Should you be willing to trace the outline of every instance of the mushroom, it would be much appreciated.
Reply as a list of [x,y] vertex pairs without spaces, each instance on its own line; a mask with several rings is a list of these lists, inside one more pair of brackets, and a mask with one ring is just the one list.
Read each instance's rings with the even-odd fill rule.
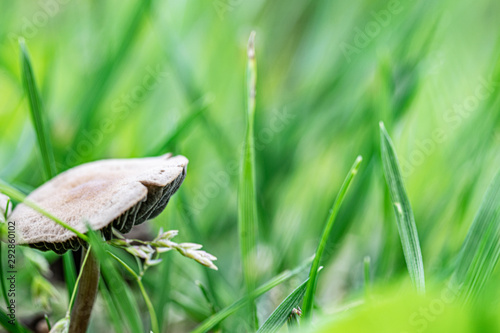
[[[80,233],[88,232],[87,225],[100,232],[107,241],[113,237],[113,228],[122,233],[128,233],[133,227],[159,215],[166,206],[170,198],[178,189],[185,178],[188,161],[185,157],[168,154],[157,157],[130,159],[116,159],[102,160],[81,165],[64,172],[33,191],[26,199],[55,216]],[[76,234],[21,202],[9,216],[9,221],[16,221],[17,244],[24,244],[44,251],[49,250],[61,254],[70,249],[75,250],[86,244]],[[86,332],[97,291],[100,271],[98,262],[90,252],[83,269],[68,329],[71,333]]]
[[[132,227],[155,217],[161,213],[171,197],[177,190],[185,178],[188,161],[185,157],[168,154],[159,157],[130,159],[116,159],[102,160],[81,165],[62,173],[35,190],[26,198],[65,222],[81,233],[87,232],[87,223],[94,230],[100,230],[106,240],[112,239],[112,228],[124,233],[129,232]],[[24,244],[42,250],[52,250],[59,254],[80,248],[82,241],[72,232],[24,204],[19,204],[12,213],[9,219],[16,222],[16,230],[18,234],[18,244]]]

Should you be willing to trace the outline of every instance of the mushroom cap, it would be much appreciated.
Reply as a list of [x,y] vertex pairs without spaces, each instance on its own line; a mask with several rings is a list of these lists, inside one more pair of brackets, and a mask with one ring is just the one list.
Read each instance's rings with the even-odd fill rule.
[[[42,208],[60,219],[81,233],[87,232],[87,224],[94,230],[100,230],[106,239],[111,239],[113,227],[123,233],[129,232],[133,226],[142,223],[159,215],[166,206],[170,198],[177,190],[185,178],[188,161],[185,157],[167,154],[157,157],[101,160],[81,165],[65,171],[33,191],[27,198]],[[16,222],[16,231],[18,235],[17,244],[26,244],[42,250],[53,250],[58,253],[63,253],[69,249],[77,250],[82,242],[75,234],[24,204],[18,204],[8,219]]]

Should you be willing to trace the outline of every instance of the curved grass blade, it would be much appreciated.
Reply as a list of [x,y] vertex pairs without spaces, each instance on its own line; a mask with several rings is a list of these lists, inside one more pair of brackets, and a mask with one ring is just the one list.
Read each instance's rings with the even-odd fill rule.
[[[79,237],[84,240],[88,240],[86,236],[51,214],[40,207],[34,203],[26,199],[26,197],[23,193],[16,189],[11,186],[0,179],[0,192],[4,193],[15,200],[21,202],[35,210],[51,219],[58,224],[67,229],[75,233]],[[71,295],[76,283],[76,268],[74,263],[73,256],[71,252],[67,252],[62,256],[63,260],[63,268],[66,284],[68,295]]]
[[111,258],[108,251],[109,245],[105,243],[101,240],[96,232],[89,230],[87,235],[95,255],[101,265],[101,273],[107,286],[109,289],[111,297],[121,313],[121,317],[124,318],[128,325],[131,332],[143,332],[142,322],[139,314],[141,313],[123,277],[116,268],[114,259]]
[[[175,308],[180,309],[192,320],[196,322],[201,322],[207,319],[212,314],[208,311],[209,309],[206,305],[201,302],[194,301],[191,297],[179,292],[172,291],[171,295],[171,299],[169,301],[173,304]],[[217,331],[215,327],[212,331]]]
[[391,140],[382,122],[380,122],[381,152],[384,172],[395,214],[399,233],[403,249],[403,251],[410,277],[418,292],[425,292],[425,279],[422,256],[419,241],[418,234],[411,206],[406,192],[401,174],[399,163]]
[[[16,319],[14,323],[12,323],[13,318],[10,318],[1,308],[0,313],[0,324],[6,329],[11,332],[28,332]],[[10,304],[8,296],[7,291],[3,269],[4,268],[3,259],[3,253],[2,249],[3,245],[0,241],[0,277],[1,281],[0,285],[2,294],[5,301],[5,307],[7,308]],[[8,220],[9,206],[13,204],[8,198],[4,210],[4,215],[0,219],[0,223],[2,223],[0,233],[3,239],[8,239],[3,233],[7,231],[2,228],[6,226],[5,222]]]
[[[7,313],[2,309],[0,309],[0,323],[7,331],[16,333],[19,332],[29,332],[22,325],[19,321],[9,317]],[[2,261],[3,255],[2,248],[3,244],[0,241],[0,278],[2,279],[1,284],[2,291],[3,297],[6,303],[5,306],[6,308],[10,305],[5,283],[6,278],[3,273],[3,259]],[[14,320],[14,323],[11,321]]]
[[36,134],[43,163],[43,168],[46,181],[56,175],[56,166],[48,128],[39,91],[36,82],[30,58],[24,40],[20,38],[19,43],[21,58],[22,78],[24,89],[28,98],[32,119]]
[[74,290],[74,289],[76,285],[76,268],[74,259],[72,251],[68,251],[62,255],[63,265],[64,279],[65,279],[68,292],[68,295],[71,295],[70,290]]
[[8,196],[15,200],[23,203],[38,212],[44,215],[63,227],[71,231],[84,241],[88,241],[88,237],[67,224],[61,220],[37,205],[34,202],[27,200],[25,195],[2,180],[0,178],[0,192],[2,192]]
[[[32,119],[36,134],[42,160],[45,180],[48,180],[56,176],[57,172],[56,166],[47,118],[36,82],[29,54],[23,39],[19,39],[19,44],[21,56],[22,78],[25,91],[29,102]],[[68,295],[70,295],[75,286],[76,276],[76,269],[72,253],[68,252],[62,256],[63,260],[63,267],[64,275],[67,287]]]
[[151,6],[152,0],[138,1],[137,5],[132,9],[125,28],[121,36],[117,38],[117,48],[99,67],[95,72],[96,74],[92,84],[88,85],[88,90],[84,93],[77,109],[82,116],[78,125],[78,129],[71,145],[73,148],[81,141],[84,136],[85,131],[92,127],[93,123],[96,119],[100,104],[109,90],[113,81],[112,80],[128,55],[131,47],[134,45],[141,31],[140,25],[146,18]]
[[[7,295],[6,280],[4,279],[3,268],[3,252],[2,248],[3,244],[1,242],[0,244],[0,286],[3,296],[4,301],[5,299],[5,306],[9,306],[9,300]],[[0,234],[3,240],[8,238],[4,238],[5,236],[4,232],[6,232],[6,229],[4,229],[5,224],[2,223],[6,223],[8,219],[9,209],[12,205],[11,199],[7,199],[7,201],[4,209],[4,213],[0,221],[3,225],[0,225]],[[1,209],[0,212],[1,214]]]
[[488,189],[461,248],[458,261],[453,275],[452,282],[459,291],[460,298],[464,301],[471,301],[478,295],[484,285],[490,277],[500,257],[500,171],[495,177]]
[[[257,223],[257,207],[255,191],[255,162],[254,139],[255,96],[256,84],[256,64],[254,43],[255,33],[252,31],[248,44],[247,86],[247,122],[244,151],[243,156],[240,176],[238,198],[238,221],[241,257],[243,268],[243,273],[247,295],[252,295],[256,285],[256,278],[254,274],[253,260],[256,243]],[[252,332],[258,326],[256,308],[252,298],[249,301],[249,328]]]
[[[170,288],[162,288],[155,293],[155,299],[154,297],[155,304],[154,306],[157,311],[157,318],[160,329],[164,326],[164,323],[168,323],[169,316],[168,318],[170,304],[169,297],[170,299],[171,292]],[[160,265],[156,279],[156,285],[171,285],[171,268],[172,262],[169,255],[165,257]]]
[[280,304],[259,329],[256,333],[269,333],[276,332],[283,326],[290,316],[293,309],[298,307],[298,306],[302,300],[306,290],[309,279],[305,281],[291,293],[286,297],[284,301]]
[[215,299],[214,298],[210,291],[205,287],[201,281],[196,281],[196,284],[200,290],[205,300],[209,306],[209,307],[211,314],[215,314],[217,312]]
[[27,333],[30,331],[24,327],[23,327],[17,320],[15,325],[11,324],[11,318],[5,313],[3,309],[1,310],[0,311],[0,325],[4,327],[8,332],[15,333]]
[[300,273],[308,266],[311,260],[309,259],[303,264],[291,271],[286,271],[270,280],[256,289],[249,295],[244,296],[232,304],[211,316],[192,331],[190,333],[201,333],[206,332],[240,309],[242,309],[249,301],[253,300],[269,291],[270,290]]
[[187,128],[194,124],[200,115],[207,110],[210,105],[211,101],[207,101],[204,97],[201,101],[197,101],[188,115],[183,118],[176,127],[174,131],[164,139],[162,143],[157,147],[150,152],[147,156],[156,156],[164,153],[169,150],[178,137],[185,132]]
[[139,275],[129,266],[122,260],[111,252],[108,252],[108,254],[124,267],[134,278],[136,281],[142,294],[150,315],[151,329],[154,332],[160,332],[157,319],[156,312],[153,306],[149,296],[146,291],[142,282],[142,277]]
[[120,314],[110,294],[108,289],[101,279],[99,282],[99,292],[105,303],[105,308],[115,332],[124,332],[123,324],[121,319]]
[[345,179],[335,200],[330,214],[326,223],[319,243],[316,252],[311,268],[309,276],[309,280],[306,292],[304,298],[303,308],[304,318],[310,318],[317,284],[317,277],[320,266],[320,261],[335,221],[335,219],[351,183],[359,168],[362,158],[361,156],[358,156],[355,161]]

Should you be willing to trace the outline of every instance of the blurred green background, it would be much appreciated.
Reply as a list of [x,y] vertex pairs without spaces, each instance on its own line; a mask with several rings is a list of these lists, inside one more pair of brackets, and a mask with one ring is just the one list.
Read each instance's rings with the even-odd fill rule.
[[[221,305],[227,305],[243,294],[237,225],[237,186],[245,126],[245,86],[246,42],[251,31],[255,29],[258,73],[256,123],[255,127],[257,191],[259,219],[257,273],[261,283],[282,271],[296,267],[314,253],[327,213],[346,173],[358,153],[364,156],[362,167],[341,210],[328,244],[324,270],[320,275],[317,304],[328,314],[339,309],[363,291],[363,257],[371,257],[373,282],[384,283],[408,276],[380,162],[378,122],[383,120],[394,141],[416,220],[428,280],[446,279],[488,184],[497,170],[500,161],[499,102],[500,76],[499,1],[474,1],[267,1],[215,0],[199,2],[177,1],[93,1],[47,0],[25,2],[0,0],[0,178],[28,193],[44,182],[39,153],[21,80],[18,37],[26,39],[46,112],[59,173],[81,163],[106,158],[144,157],[170,151],[190,158],[187,180],[164,213],[151,224],[152,234],[160,227],[180,230],[179,239],[203,244],[206,250],[218,257],[219,272],[211,272],[172,253],[145,280],[155,303],[155,290],[164,288],[171,298],[164,310],[166,331],[186,331],[211,313],[194,281],[208,284]],[[258,312],[263,320],[299,281],[297,279],[258,300]],[[44,312],[27,298],[20,300],[20,312]],[[228,318],[222,327],[228,331],[238,330],[238,317]],[[29,288],[32,277],[20,279]]]

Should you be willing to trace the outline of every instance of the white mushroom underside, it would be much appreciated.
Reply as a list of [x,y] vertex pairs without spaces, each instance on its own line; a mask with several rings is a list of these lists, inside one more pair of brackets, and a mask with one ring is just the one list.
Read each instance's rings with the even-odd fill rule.
[[[60,174],[31,193],[28,199],[82,233],[87,231],[87,223],[95,230],[99,230],[107,226],[138,203],[146,198],[149,188],[163,188],[178,178],[182,173],[188,162],[186,158],[182,156],[171,157],[167,155],[150,158],[102,160],[81,165]],[[33,244],[42,242],[53,243],[60,243],[76,237],[74,233],[66,229],[50,219],[23,204],[19,204],[8,219],[15,222],[19,244]]]

